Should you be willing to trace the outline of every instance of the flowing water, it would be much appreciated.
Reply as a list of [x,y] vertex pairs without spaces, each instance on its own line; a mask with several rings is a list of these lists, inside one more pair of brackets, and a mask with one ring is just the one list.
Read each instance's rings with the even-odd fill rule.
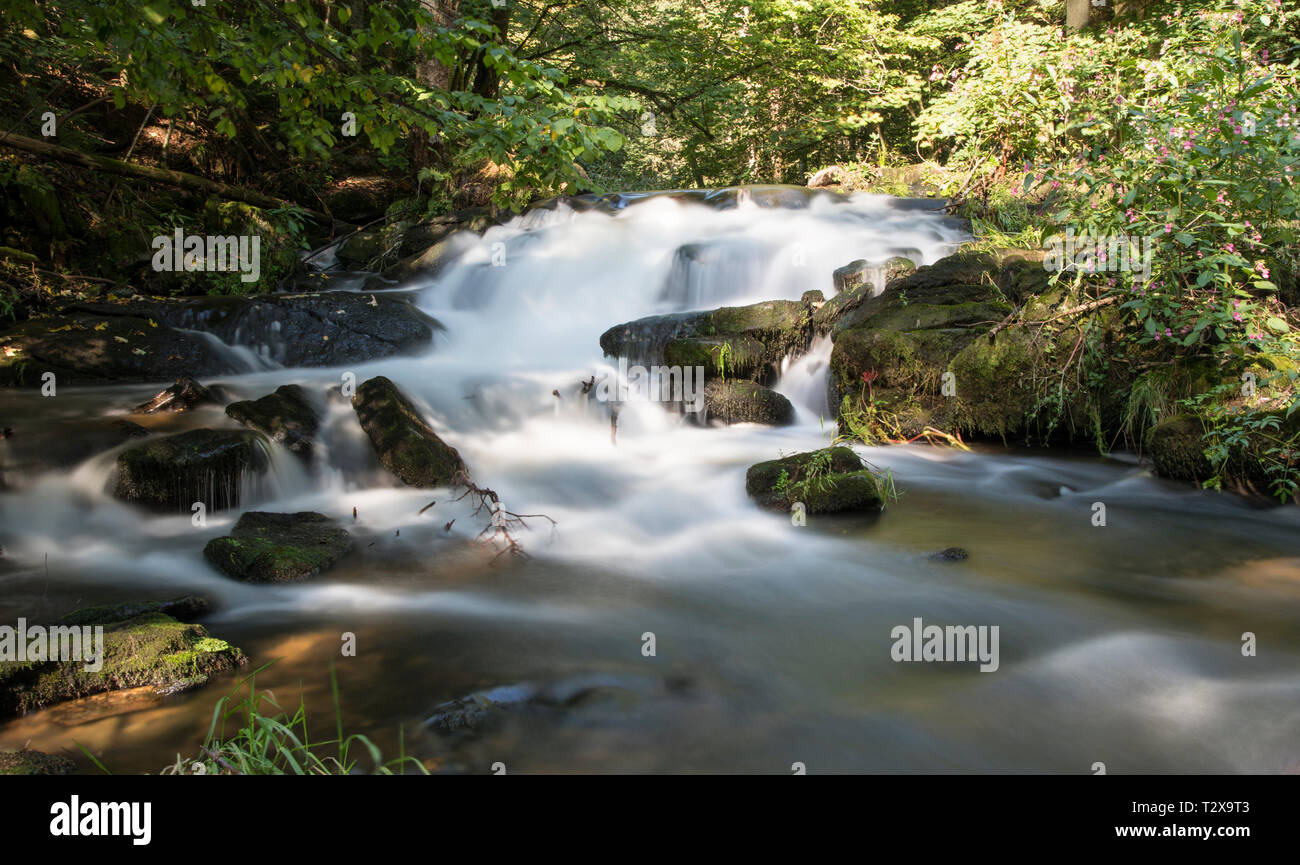
[[[380,469],[347,403],[331,401],[317,461],[309,470],[277,448],[268,481],[246,490],[245,509],[320,511],[341,519],[357,538],[356,550],[321,578],[291,586],[244,585],[221,576],[200,555],[204,542],[227,531],[239,511],[214,514],[198,529],[187,516],[149,517],[105,494],[116,450],[88,457],[71,468],[40,471],[41,455],[78,424],[127,413],[159,386],[0,393],[0,421],[46,438],[2,441],[10,489],[0,495],[0,622],[54,617],[78,605],[196,592],[215,602],[204,626],[266,665],[256,680],[291,708],[304,698],[319,738],[332,732],[331,666],[337,674],[345,727],[369,735],[392,757],[400,745],[446,769],[485,773],[497,761],[513,772],[778,772],[953,771],[1125,772],[1300,772],[1300,509],[1268,509],[1153,478],[1134,457],[982,447],[972,454],[925,447],[858,448],[871,465],[891,471],[901,495],[881,516],[810,517],[806,526],[756,508],[744,495],[744,470],[754,462],[825,445],[832,436],[824,393],[829,341],[784,364],[777,387],[797,405],[795,426],[703,428],[656,404],[625,404],[612,441],[608,406],[581,393],[580,382],[612,371],[597,342],[605,328],[643,316],[832,291],[831,270],[856,259],[880,260],[900,252],[930,264],[964,238],[960,226],[911,203],[859,194],[850,201],[761,189],[706,202],[630,197],[603,211],[538,210],[478,237],[459,235],[455,263],[412,289],[415,302],[447,327],[428,354],[327,370],[273,369],[249,356],[248,373],[221,379],[233,398],[254,398],[293,381],[324,391],[345,376],[387,375],[420,402],[440,434],[460,450],[479,484],[498,491],[507,510],[539,515],[519,537],[530,557],[511,560],[471,543],[488,521],[449,492],[402,489]],[[216,700],[235,684],[230,676],[196,691],[147,701],[95,697],[0,724],[0,745],[74,754],[84,744],[115,772],[157,771],[201,742]],[[506,685],[579,693],[588,682],[618,685],[560,708],[505,712],[501,723],[478,737],[444,736],[421,725],[440,703]],[[928,624],[999,626],[1001,664],[991,673],[974,665],[894,662],[892,629],[919,618]],[[169,424],[231,425],[218,408],[165,419]],[[932,561],[927,554],[956,545],[970,551],[966,562]],[[340,656],[342,633],[356,634],[357,657]],[[1256,635],[1258,655],[1242,656],[1243,632]],[[1094,502],[1106,504],[1106,526],[1093,525]]]

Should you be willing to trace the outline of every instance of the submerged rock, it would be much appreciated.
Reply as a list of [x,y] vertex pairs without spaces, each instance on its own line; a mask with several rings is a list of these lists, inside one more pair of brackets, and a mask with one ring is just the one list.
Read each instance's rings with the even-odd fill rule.
[[719,420],[727,424],[744,423],[755,423],[779,426],[791,424],[794,420],[794,408],[788,399],[779,393],[750,381],[712,379],[705,387],[705,404],[706,418],[711,421]]
[[788,512],[798,501],[804,505],[806,513],[829,513],[841,511],[879,511],[884,505],[878,480],[853,451],[845,447],[832,447],[818,451],[806,452],[755,464],[746,472],[746,493],[762,507]]
[[246,476],[264,474],[269,465],[264,437],[259,433],[247,430],[198,429],[178,434],[149,439],[118,454],[114,496],[161,512],[189,512],[193,503],[201,502],[213,511],[238,506]]
[[0,776],[65,775],[71,773],[75,768],[75,763],[67,757],[49,754],[25,748],[17,751],[0,751]]
[[187,595],[161,601],[137,601],[81,608],[60,618],[57,624],[79,626],[109,624],[147,614],[160,613],[182,622],[193,622],[210,611],[210,603],[206,597]]
[[215,404],[217,400],[210,390],[188,375],[179,378],[176,383],[162,391],[149,400],[134,407],[134,413],[149,414],[165,411],[170,412],[183,412],[205,404]]
[[313,404],[304,388],[295,384],[280,386],[275,392],[258,399],[232,403],[226,407],[226,414],[233,419],[268,436],[299,456],[310,457],[314,446],[314,439],[320,425],[320,415],[317,407]]
[[0,486],[17,486],[45,471],[70,468],[96,455],[131,441],[148,437],[149,430],[133,422],[121,418],[99,417],[49,418],[42,417],[39,421],[20,418],[15,427],[0,429],[0,438],[4,439],[6,453],[0,458]]
[[608,702],[631,708],[646,698],[662,696],[682,688],[681,682],[666,682],[654,677],[605,673],[593,673],[572,676],[555,681],[539,683],[527,682],[497,687],[473,693],[438,705],[424,722],[426,728],[442,733],[480,733],[512,713],[535,712],[550,713]]
[[936,552],[932,553],[927,556],[929,560],[949,562],[954,562],[963,561],[969,558],[969,554],[965,549],[958,547],[950,547]]
[[247,512],[242,515],[229,535],[211,540],[202,551],[206,559],[228,576],[248,582],[263,583],[284,583],[305,580],[329,568],[352,548],[352,539],[349,533],[325,515],[313,512],[287,513]]
[[447,444],[428,426],[414,406],[388,378],[379,376],[361,384],[351,401],[361,426],[369,437],[382,464],[407,485],[426,488],[450,485],[457,474],[468,471],[457,450]]
[[233,670],[247,661],[242,651],[212,636],[200,625],[183,623],[160,612],[149,612],[104,625],[102,669],[92,670],[84,659],[64,661],[0,661],[0,718],[18,715],[58,703],[108,691],[147,686],[167,694],[204,685],[212,675]]

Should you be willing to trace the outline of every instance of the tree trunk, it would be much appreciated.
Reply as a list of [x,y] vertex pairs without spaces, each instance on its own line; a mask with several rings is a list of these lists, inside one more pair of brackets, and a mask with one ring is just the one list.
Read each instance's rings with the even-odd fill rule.
[[1075,31],[1080,30],[1088,25],[1091,13],[1091,0],[1067,0],[1066,21],[1067,29]]

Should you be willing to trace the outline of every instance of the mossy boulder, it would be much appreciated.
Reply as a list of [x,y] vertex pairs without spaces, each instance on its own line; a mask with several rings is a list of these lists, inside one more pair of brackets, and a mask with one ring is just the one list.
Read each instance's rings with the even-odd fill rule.
[[[717,366],[720,347],[725,344],[741,365],[735,373],[764,385],[774,381],[782,359],[807,352],[812,336],[813,301],[771,301],[740,307],[725,307],[709,311],[654,316],[615,326],[601,335],[599,343],[607,356],[627,358],[636,363],[664,363],[671,344],[674,358],[692,360],[691,365]],[[727,376],[734,375],[728,362]]]
[[745,423],[755,423],[776,426],[788,425],[794,422],[794,408],[787,398],[776,392],[750,381],[712,379],[705,386],[705,416],[710,421],[721,421],[726,424]]
[[879,511],[883,504],[878,480],[851,449],[842,446],[798,454],[755,464],[746,472],[746,493],[763,508],[787,511],[797,502],[803,503],[806,513],[830,513],[844,511]]
[[58,703],[108,691],[150,686],[160,693],[174,693],[206,684],[211,676],[230,671],[247,662],[243,652],[224,641],[212,637],[201,625],[181,622],[160,612],[149,612],[104,626],[102,668],[92,671],[85,660],[55,661],[0,661],[0,718],[18,715]]
[[388,248],[385,233],[377,229],[369,231],[360,231],[348,237],[337,249],[337,255],[340,261],[352,267],[365,268],[382,257]]
[[287,513],[247,512],[242,515],[228,536],[213,539],[205,547],[203,553],[206,559],[224,573],[236,579],[257,583],[285,583],[306,580],[329,568],[353,547],[350,534],[325,515],[313,512]]
[[106,625],[148,614],[160,613],[182,622],[193,622],[210,611],[211,605],[207,598],[193,595],[185,595],[170,599],[157,601],[134,601],[80,608],[60,618],[56,624],[78,626]]
[[272,393],[255,400],[235,402],[226,407],[226,414],[233,419],[255,430],[262,432],[294,453],[305,458],[310,457],[314,446],[314,439],[320,425],[320,412],[301,385],[292,384],[282,386]]
[[1038,400],[1036,378],[1044,367],[1040,351],[1027,329],[1001,331],[994,340],[981,336],[955,355],[950,364],[955,390],[955,413],[960,427],[986,435],[1003,436],[1020,430],[1028,416],[1036,409]]
[[113,489],[116,497],[161,512],[189,512],[193,503],[202,502],[212,511],[239,506],[246,479],[264,474],[269,466],[266,440],[260,433],[248,430],[198,429],[182,433],[148,439],[121,452],[116,459],[117,474]]
[[378,376],[359,385],[352,402],[361,426],[371,440],[381,464],[407,485],[428,488],[450,485],[458,474],[468,471],[457,450],[447,444],[431,429],[411,402],[388,377]]
[[684,369],[699,366],[704,368],[704,378],[723,377],[753,379],[761,376],[766,359],[766,348],[760,341],[748,336],[672,339],[663,348],[663,363],[669,366],[678,366]]
[[75,769],[75,763],[69,758],[58,755],[51,755],[25,748],[17,751],[0,751],[0,776],[67,775]]

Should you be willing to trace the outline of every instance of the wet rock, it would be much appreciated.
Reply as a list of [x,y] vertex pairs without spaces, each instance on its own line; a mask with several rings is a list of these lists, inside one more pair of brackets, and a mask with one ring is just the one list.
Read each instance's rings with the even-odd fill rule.
[[[833,283],[837,295],[862,286],[868,282],[871,266],[865,258],[854,261],[835,270],[832,275]],[[867,294],[871,294],[870,289]]]
[[[112,690],[146,687],[170,693],[205,685],[211,676],[233,670],[247,661],[242,651],[212,636],[200,625],[183,623],[155,611],[104,625],[102,669],[88,671],[86,660],[52,661],[0,661],[0,718],[18,715],[54,704]],[[30,642],[31,625],[27,628]]]
[[304,294],[280,294],[243,297],[215,296],[161,307],[156,314],[172,326],[207,331],[229,344],[251,347],[263,357],[287,367],[326,367],[373,360],[415,352],[428,347],[441,325],[412,306],[404,296],[388,294],[333,291]]
[[383,256],[387,249],[387,239],[384,232],[379,230],[357,232],[349,236],[338,248],[336,253],[340,262],[356,268],[365,268]]
[[708,421],[721,421],[727,424],[744,423],[756,423],[777,426],[788,425],[794,422],[794,408],[786,397],[767,388],[749,381],[712,379],[708,382],[705,389],[705,413]]
[[148,414],[160,412],[183,412],[205,404],[215,404],[217,400],[210,390],[190,376],[186,375],[177,380],[175,384],[159,393],[147,402],[137,405],[134,409],[135,413]]
[[963,561],[969,558],[969,554],[965,549],[958,547],[951,547],[929,554],[927,558],[934,561],[954,562]]
[[144,304],[133,314],[117,314],[75,309],[50,318],[30,319],[0,333],[0,386],[41,387],[46,373],[53,373],[57,387],[112,382],[174,380],[188,374],[221,374],[239,371],[237,363],[201,336],[180,331],[159,320]]
[[210,612],[211,607],[208,598],[192,595],[187,595],[160,601],[136,601],[80,608],[57,620],[60,625],[84,626],[105,625],[149,614],[160,613],[182,622],[191,623]]
[[489,728],[509,715],[529,712],[551,714],[593,705],[614,703],[630,710],[646,698],[664,696],[679,687],[672,683],[646,676],[595,673],[572,676],[551,682],[537,683],[526,682],[502,686],[473,693],[438,705],[424,722],[426,728],[442,733],[477,733]]
[[238,506],[246,477],[264,474],[269,465],[264,437],[255,431],[199,429],[173,435],[153,438],[129,448],[118,455],[114,496],[162,512],[190,512],[192,503],[203,502],[212,511]]
[[755,464],[746,472],[746,492],[761,507],[788,512],[797,501],[804,504],[806,513],[829,513],[843,511],[879,511],[883,505],[879,482],[853,451],[845,447],[832,447],[818,451],[806,452]]
[[211,540],[202,551],[206,559],[225,574],[236,579],[257,583],[284,583],[301,581],[317,575],[330,567],[351,549],[353,544],[350,534],[325,515],[313,512],[287,513],[247,512],[242,515],[229,535]]
[[320,425],[320,412],[300,385],[292,384],[279,387],[275,392],[255,400],[236,402],[226,407],[226,414],[233,419],[253,429],[265,434],[297,455],[307,458],[311,457],[315,437]]
[[844,169],[836,165],[821,169],[813,174],[806,185],[811,188],[816,188],[836,186],[845,182],[848,176]]
[[49,754],[25,748],[17,751],[0,751],[0,776],[33,775],[69,775],[75,768],[75,763],[67,757]]
[[441,440],[423,419],[413,405],[388,378],[381,376],[369,380],[359,386],[352,402],[360,424],[369,437],[382,464],[407,485],[426,488],[450,485],[457,474],[468,471],[457,450]]
[[647,364],[665,363],[670,344],[676,360],[668,365],[689,360],[718,369],[718,352],[724,344],[736,361],[735,373],[730,363],[726,364],[726,376],[739,375],[765,385],[774,380],[782,359],[806,353],[812,337],[812,303],[798,301],[770,301],[742,307],[725,307],[710,311],[654,316],[615,326],[601,335],[599,343],[607,356],[628,358],[632,362]]

